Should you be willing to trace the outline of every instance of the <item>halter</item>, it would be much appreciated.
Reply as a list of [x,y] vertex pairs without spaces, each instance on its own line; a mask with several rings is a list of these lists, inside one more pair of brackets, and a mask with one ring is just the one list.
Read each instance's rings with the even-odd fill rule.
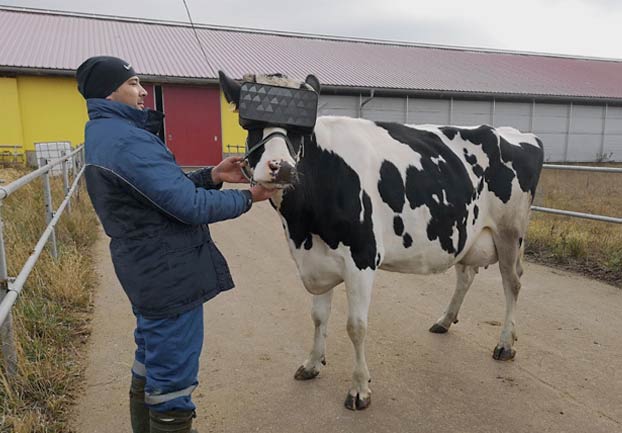
[[246,145],[247,151],[242,159],[245,164],[241,165],[240,168],[243,175],[249,182],[253,186],[257,183],[252,179],[252,175],[248,171],[248,160],[249,156],[260,148],[265,146],[267,142],[276,136],[281,136],[284,140],[288,148],[290,155],[294,160],[296,164],[297,164],[302,156],[304,156],[304,134],[302,137],[299,151],[297,153],[288,136],[282,132],[276,131],[269,134],[248,150],[248,136],[246,140]]

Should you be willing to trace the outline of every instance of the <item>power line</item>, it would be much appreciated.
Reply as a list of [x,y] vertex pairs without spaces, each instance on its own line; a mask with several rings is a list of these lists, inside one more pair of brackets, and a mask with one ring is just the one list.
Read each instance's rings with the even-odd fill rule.
[[200,40],[192,18],[191,13],[187,4],[186,0],[182,0],[183,3],[190,23],[197,42],[202,53],[205,61],[211,71],[215,72],[215,70],[210,63],[208,57]]

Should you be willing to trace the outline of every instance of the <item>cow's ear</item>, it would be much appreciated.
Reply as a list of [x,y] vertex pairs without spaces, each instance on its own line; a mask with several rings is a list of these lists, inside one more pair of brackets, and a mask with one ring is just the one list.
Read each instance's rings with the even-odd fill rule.
[[306,83],[312,87],[319,95],[320,92],[320,83],[318,79],[313,75],[308,75],[305,80],[305,84]]
[[224,94],[226,99],[232,107],[236,110],[238,109],[240,94],[241,85],[232,79],[227,76],[224,72],[219,70],[219,80],[221,88]]

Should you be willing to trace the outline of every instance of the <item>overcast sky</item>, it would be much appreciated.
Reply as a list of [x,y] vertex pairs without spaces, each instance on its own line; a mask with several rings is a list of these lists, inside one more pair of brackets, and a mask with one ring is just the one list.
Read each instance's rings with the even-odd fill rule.
[[[541,52],[622,59],[622,0],[435,0],[317,0],[313,1],[247,0],[187,0],[194,21],[199,23],[353,37],[405,41],[419,43]],[[0,0],[0,5],[15,6],[178,21],[188,21],[182,0]]]

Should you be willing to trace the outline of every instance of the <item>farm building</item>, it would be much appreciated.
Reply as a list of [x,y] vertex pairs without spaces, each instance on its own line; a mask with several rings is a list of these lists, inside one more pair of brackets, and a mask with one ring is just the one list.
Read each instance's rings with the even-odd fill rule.
[[319,114],[344,115],[386,121],[464,125],[507,125],[538,134],[544,142],[547,161],[622,161],[622,61],[438,46],[198,25],[195,34],[189,24],[6,7],[0,7],[0,151],[7,153],[32,155],[37,142],[70,141],[74,146],[82,142],[87,113],[72,74],[85,58],[95,55],[115,55],[131,62],[149,91],[148,106],[167,112],[162,137],[181,165],[198,166],[217,163],[224,154],[243,152],[245,135],[220,92],[217,79],[219,68],[238,80],[246,73],[281,73],[300,79],[313,72],[323,85],[319,106]]

